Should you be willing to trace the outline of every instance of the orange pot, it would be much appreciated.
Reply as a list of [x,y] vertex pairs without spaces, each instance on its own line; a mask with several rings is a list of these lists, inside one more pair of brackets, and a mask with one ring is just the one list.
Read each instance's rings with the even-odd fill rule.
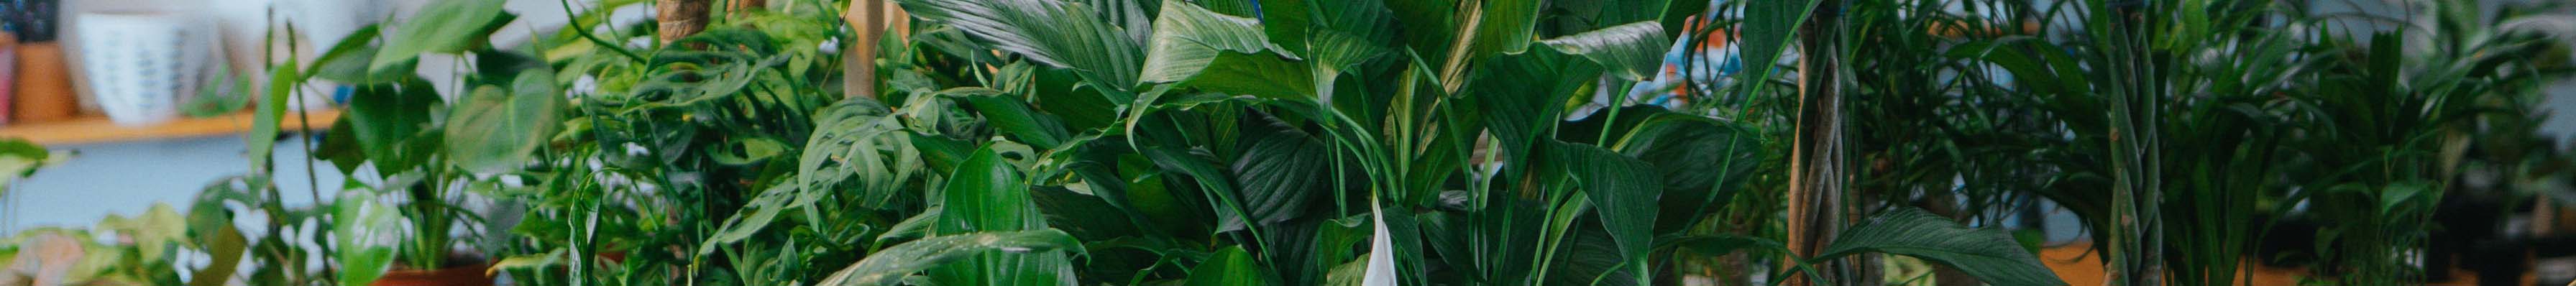
[[41,122],[63,120],[75,117],[79,109],[78,98],[71,84],[70,77],[61,46],[56,43],[26,43],[18,46],[18,62],[16,78],[17,87],[13,95],[13,115],[18,122]]
[[488,264],[476,264],[431,270],[390,270],[381,278],[369,284],[373,286],[489,286],[494,285],[494,280],[490,277],[485,275]]

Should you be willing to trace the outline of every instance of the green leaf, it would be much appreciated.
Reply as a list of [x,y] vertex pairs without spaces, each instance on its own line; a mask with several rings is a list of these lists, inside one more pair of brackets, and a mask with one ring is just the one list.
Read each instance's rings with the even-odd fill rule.
[[874,99],[859,97],[847,99],[815,112],[818,127],[806,143],[800,156],[797,176],[802,193],[817,196],[840,190],[846,180],[856,177],[857,207],[882,207],[906,188],[907,181],[926,168],[921,152],[913,146],[910,133],[903,130],[896,117],[888,116],[889,109]]
[[[368,159],[376,164],[376,169],[388,174],[406,171],[418,166],[440,147],[432,136],[422,136],[432,123],[430,114],[441,98],[425,83],[393,85],[377,85],[358,87],[350,97],[345,118],[354,132],[350,134]],[[474,90],[477,97],[482,93],[500,94],[499,88],[483,87]]]
[[1260,264],[1240,244],[1219,250],[1197,266],[1191,269],[1186,286],[1239,286],[1272,285],[1269,275]]
[[340,264],[338,281],[345,286],[356,286],[369,285],[390,269],[395,257],[395,246],[398,242],[397,228],[401,221],[394,208],[378,202],[374,193],[363,189],[350,189],[342,192],[334,198],[336,225],[331,229],[336,249],[333,254]]
[[[1765,155],[1757,135],[1741,125],[1694,115],[1677,113],[1651,106],[1631,106],[1620,110],[1619,122],[1606,126],[1614,132],[1608,145],[1616,147],[1627,156],[1645,161],[1662,177],[1665,188],[1655,232],[1660,234],[1677,232],[1696,223],[1703,212],[1724,208],[1752,178],[1759,163]],[[1571,125],[1559,134],[1595,134],[1589,130],[1581,130],[1584,125],[1600,125],[1602,120],[1592,120],[1586,124]]]
[[459,53],[483,44],[483,39],[511,18],[503,10],[504,0],[447,0],[430,3],[403,24],[373,57],[369,70],[376,71],[386,71],[410,61],[425,52]]
[[[290,94],[303,81],[294,68],[272,68],[269,85],[263,97],[257,101],[252,127],[250,133],[244,134],[251,164],[251,169],[256,173],[263,173],[269,170],[271,158],[280,128],[280,121]],[[297,64],[292,58],[281,66],[291,67]]]
[[1271,54],[1225,54],[1217,57],[1207,67],[1191,78],[1183,82],[1182,85],[1230,95],[1250,95],[1263,98],[1282,99],[1298,99],[1315,97],[1317,90],[1312,66],[1295,63]]
[[115,214],[111,214],[99,223],[97,229],[104,231],[112,231],[125,237],[122,241],[140,250],[140,256],[143,261],[164,261],[172,252],[171,246],[186,242],[185,238],[188,225],[184,218],[167,203],[154,202],[142,215],[130,218]]
[[968,87],[952,89],[940,92],[954,97],[976,109],[978,115],[982,115],[994,130],[1009,135],[1011,139],[1029,144],[1034,148],[1053,150],[1073,136],[1066,130],[1061,121],[1052,114],[1037,111],[1031,108],[1026,100],[998,93],[989,89]]
[[[1049,253],[1058,250],[1069,250],[1076,253],[1083,252],[1080,242],[1061,231],[1052,229],[968,233],[933,237],[896,245],[877,252],[836,272],[817,284],[823,286],[894,285],[910,274],[954,263],[966,262],[971,258],[1021,257],[1034,254],[1058,257],[1062,255]],[[989,284],[967,284],[972,285],[993,285]]]
[[[1251,127],[1270,131],[1257,138],[1231,165],[1231,170],[1236,176],[1236,186],[1244,206],[1255,222],[1265,225],[1276,224],[1299,218],[1308,211],[1308,206],[1320,198],[1327,198],[1331,192],[1338,190],[1333,166],[1335,155],[1327,149],[1326,143],[1287,123],[1270,120],[1268,126]],[[1221,223],[1229,229],[1242,222],[1229,220]]]
[[1877,252],[1909,256],[1950,266],[1993,285],[2016,286],[2053,286],[2066,284],[2040,262],[2035,255],[2020,247],[2012,237],[2000,229],[1971,229],[1946,219],[1915,208],[1899,207],[1860,222],[1828,244],[1822,254],[1810,259],[1818,261],[1865,252]]
[[445,152],[456,167],[477,173],[497,173],[513,170],[528,162],[532,153],[546,144],[560,126],[560,113],[565,100],[562,94],[552,81],[551,73],[539,70],[520,73],[514,82],[511,92],[506,94],[479,88],[451,110],[445,131]]
[[1641,281],[1647,281],[1644,267],[1654,236],[1653,230],[1663,189],[1662,180],[1653,168],[1644,162],[1600,147],[1559,142],[1551,145],[1549,160],[1543,163],[1554,167],[1551,171],[1572,176],[1582,188],[1587,197],[1595,206],[1603,225],[1616,248]]
[[1221,14],[1179,1],[1164,1],[1160,15],[1155,20],[1154,29],[1146,55],[1139,84],[1175,82],[1191,78],[1207,67],[1222,54],[1251,54],[1263,51],[1269,44],[1258,20]]
[[1142,38],[1128,36],[1128,29],[1144,29],[1148,27],[1120,27],[1103,18],[1092,5],[1054,0],[897,0],[903,9],[918,18],[947,24],[972,36],[995,49],[1024,56],[1031,60],[1051,66],[1072,69],[1096,85],[1125,90],[1137,81],[1144,50],[1139,47]]
[[12,186],[11,182],[19,178],[32,175],[37,169],[68,158],[68,154],[53,154],[42,147],[20,138],[0,138],[0,198],[6,198],[8,186]]
[[1543,2],[1539,0],[1491,0],[1481,2],[1481,8],[1470,12],[1468,16],[1471,22],[1476,23],[1472,40],[1470,44],[1472,53],[1466,59],[1480,58],[1487,55],[1500,54],[1517,54],[1523,52],[1534,39],[1534,32]]
[[1622,79],[1633,81],[1648,80],[1662,69],[1662,53],[1673,44],[1664,34],[1661,25],[1650,20],[1610,27],[1557,38],[1547,39],[1539,42],[1567,54],[1583,56],[1613,71]]
[[309,73],[314,77],[351,84],[384,84],[397,83],[405,79],[416,77],[415,68],[418,62],[417,57],[407,57],[396,60],[384,68],[376,68],[374,61],[376,56],[382,49],[373,45],[379,34],[379,25],[367,25],[349,35],[345,39],[317,58]]
[[[944,212],[933,230],[935,234],[951,235],[978,232],[1018,231],[1048,229],[1045,219],[1037,208],[1028,184],[1023,178],[1018,167],[1005,161],[993,147],[989,145],[973,153],[951,174],[942,194]],[[1073,283],[1069,259],[1061,255],[1029,256],[1007,256],[996,253],[987,253],[968,258],[963,263],[932,269],[933,279],[947,285],[1064,285]],[[1061,231],[1049,231],[1061,235]]]
[[1744,9],[1744,20],[1741,24],[1743,41],[1739,43],[1741,57],[1744,61],[1740,82],[1753,85],[1755,92],[1769,79],[1778,58],[1788,46],[1799,27],[1805,22],[1820,0],[1750,0]]
[[241,263],[241,259],[247,250],[247,240],[234,225],[224,224],[202,233],[196,233],[203,240],[199,246],[206,252],[209,264],[192,273],[192,277],[201,277],[189,282],[191,286],[212,286],[224,285],[232,279],[209,279],[204,277],[225,277],[236,272]]
[[1206,155],[1195,152],[1165,148],[1147,148],[1139,150],[1163,170],[1190,177],[1199,184],[1199,189],[1214,200],[1212,207],[1219,224],[1219,232],[1242,230],[1248,225],[1244,223],[1244,217],[1252,212],[1243,204],[1230,176],[1223,172],[1219,165]]

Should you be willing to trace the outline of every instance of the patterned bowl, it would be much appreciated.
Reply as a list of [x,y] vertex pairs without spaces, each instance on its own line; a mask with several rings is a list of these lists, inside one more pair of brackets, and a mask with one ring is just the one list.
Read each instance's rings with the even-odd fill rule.
[[214,36],[211,26],[190,13],[151,11],[85,12],[78,16],[80,49],[78,56],[95,100],[112,121],[119,125],[138,126],[160,123],[176,118],[181,97],[195,93],[206,69],[211,67]]

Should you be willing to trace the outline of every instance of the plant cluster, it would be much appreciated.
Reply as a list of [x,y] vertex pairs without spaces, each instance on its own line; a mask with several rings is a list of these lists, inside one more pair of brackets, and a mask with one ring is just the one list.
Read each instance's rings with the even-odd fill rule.
[[[2322,282],[2380,286],[2421,280],[2414,253],[2445,195],[2475,191],[2461,177],[2500,176],[2510,196],[2531,197],[2569,179],[2562,147],[2535,134],[2537,87],[2570,73],[2564,46],[2514,17],[2489,20],[2433,4],[2430,30],[2356,36],[2291,4],[2268,2],[1756,0],[1417,1],[1409,0],[892,0],[910,16],[882,40],[844,16],[881,6],[873,1],[558,1],[571,23],[515,41],[491,36],[518,18],[495,0],[433,2],[405,23],[360,29],[310,62],[278,60],[256,102],[250,173],[211,184],[183,219],[165,208],[111,228],[146,240],[125,252],[124,280],[178,284],[168,252],[204,252],[214,261],[193,270],[193,285],[368,285],[394,271],[477,267],[523,285],[1671,285],[1696,276],[1726,283],[1884,284],[1924,279],[1880,273],[1878,259],[1934,264],[1937,284],[2066,285],[2036,258],[2036,232],[2008,233],[2000,226],[2031,223],[2044,200],[2077,214],[2119,285],[2230,285],[2273,221],[2303,218],[2325,220],[2313,265]],[[314,80],[351,85],[346,118],[303,144],[315,158],[275,159],[286,102]],[[327,203],[288,205],[271,173],[280,163],[329,164],[351,177]],[[613,12],[645,4],[680,17],[620,24]],[[416,68],[452,57],[461,68],[455,78],[422,76]],[[246,232],[233,222],[254,217],[264,223]]]

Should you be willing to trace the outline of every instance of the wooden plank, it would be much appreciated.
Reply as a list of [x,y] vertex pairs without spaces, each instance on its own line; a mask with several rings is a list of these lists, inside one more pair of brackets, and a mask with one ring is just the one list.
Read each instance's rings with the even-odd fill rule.
[[[204,137],[239,134],[251,130],[255,117],[249,112],[205,118],[183,118],[151,126],[132,127],[117,125],[104,116],[90,115],[60,121],[11,124],[0,128],[0,137],[25,139],[40,145],[59,145],[139,141]],[[314,111],[308,114],[312,126],[301,125],[295,113],[289,112],[282,121],[280,130],[293,131],[307,131],[328,128],[340,115],[340,111],[333,109]]]

